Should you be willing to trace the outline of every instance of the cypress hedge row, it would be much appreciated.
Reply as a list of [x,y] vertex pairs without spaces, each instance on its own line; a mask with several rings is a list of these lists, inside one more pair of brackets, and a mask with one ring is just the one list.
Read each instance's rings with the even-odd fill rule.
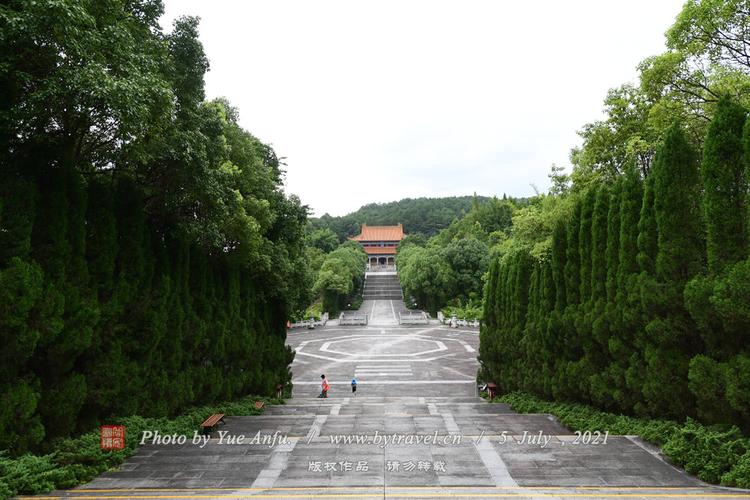
[[263,395],[289,379],[288,366],[294,354],[285,346],[285,322],[292,311],[307,301],[303,261],[303,235],[307,211],[295,197],[284,195],[282,166],[274,151],[239,126],[238,112],[223,99],[205,102],[204,75],[209,65],[198,37],[198,19],[179,17],[167,33],[158,24],[164,8],[159,0],[123,2],[115,0],[52,2],[13,0],[0,8],[3,29],[0,122],[0,450],[44,452],[54,448],[54,438],[88,430],[111,416],[140,415],[158,417],[176,414],[184,408],[253,393]]
[[284,299],[266,291],[273,285],[237,259],[223,253],[213,255],[194,243],[161,234],[147,221],[142,190],[126,178],[112,182],[99,177],[87,184],[79,173],[50,171],[40,181],[17,183],[3,194],[3,228],[11,228],[0,237],[0,373],[0,447],[19,452],[35,447],[45,437],[63,436],[88,429],[107,416],[140,414],[146,416],[171,416],[186,406],[228,399],[247,393],[271,394],[277,384],[286,382],[293,354],[285,345],[286,308]]
[[706,137],[701,161],[677,124],[668,130],[645,180],[633,168],[609,183],[602,182],[577,195],[571,215],[555,227],[549,254],[536,260],[524,249],[514,249],[492,263],[485,289],[484,322],[481,333],[480,355],[483,378],[496,382],[503,391],[525,391],[546,398],[587,403],[613,412],[681,419],[690,415],[708,423],[732,423],[750,432],[750,262],[748,258],[747,199],[750,170],[750,123],[746,111],[727,99],[721,99]]

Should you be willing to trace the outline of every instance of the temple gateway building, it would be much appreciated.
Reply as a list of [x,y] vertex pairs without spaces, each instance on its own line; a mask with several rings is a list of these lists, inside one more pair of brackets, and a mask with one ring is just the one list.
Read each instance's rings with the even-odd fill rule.
[[368,270],[395,270],[395,259],[397,246],[404,237],[403,227],[400,223],[395,226],[369,226],[362,224],[360,234],[349,239],[359,242],[362,246],[368,257]]

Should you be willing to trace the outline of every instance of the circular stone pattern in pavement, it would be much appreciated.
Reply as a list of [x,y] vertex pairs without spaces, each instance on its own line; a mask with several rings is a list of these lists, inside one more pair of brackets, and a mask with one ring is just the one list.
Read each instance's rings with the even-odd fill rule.
[[410,336],[381,336],[377,338],[369,337],[356,337],[339,340],[334,340],[326,342],[320,347],[320,351],[347,356],[385,356],[392,357],[397,356],[414,357],[448,350],[442,341],[418,338]]

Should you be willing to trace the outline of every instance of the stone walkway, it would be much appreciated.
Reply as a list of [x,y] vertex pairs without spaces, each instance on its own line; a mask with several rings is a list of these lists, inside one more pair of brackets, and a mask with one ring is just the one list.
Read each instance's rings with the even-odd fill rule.
[[[53,498],[444,498],[609,498],[616,495],[625,498],[750,498],[750,492],[709,487],[663,461],[653,449],[631,436],[578,437],[547,414],[516,414],[503,404],[489,404],[477,397],[474,380],[477,368],[478,331],[430,327],[371,326],[352,328],[331,327],[289,333],[288,342],[297,352],[293,366],[294,396],[286,405],[268,408],[264,416],[226,417],[226,423],[203,448],[195,445],[145,445],[117,471],[107,472],[83,487],[47,496]],[[332,388],[329,399],[317,399],[321,373],[328,375]],[[366,304],[387,320],[389,303]],[[352,395],[349,384],[353,375],[360,381],[357,395]],[[246,443],[236,443],[239,435],[245,435]]]
[[407,310],[404,306],[402,301],[388,300],[364,300],[359,310],[368,313],[369,323],[370,326],[393,326],[398,325],[398,313]]

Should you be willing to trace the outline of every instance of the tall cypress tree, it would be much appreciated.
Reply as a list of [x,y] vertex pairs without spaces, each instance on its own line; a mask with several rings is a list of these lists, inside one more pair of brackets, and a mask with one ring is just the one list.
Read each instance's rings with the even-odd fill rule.
[[591,325],[591,335],[583,335],[582,340],[584,346],[586,365],[590,373],[591,398],[599,404],[610,406],[611,393],[609,382],[603,377],[602,372],[609,362],[607,343],[609,332],[609,324],[606,317],[607,263],[606,259],[608,235],[608,220],[610,196],[610,187],[606,184],[602,184],[597,190],[592,214],[591,233],[591,300],[583,306],[586,307],[586,323]]
[[644,182],[644,190],[638,223],[638,227],[637,250],[638,248],[637,260],[640,272],[650,275],[655,275],[655,263],[657,251],[657,245],[658,235],[654,209],[654,198],[653,175],[649,175]]
[[555,287],[555,310],[560,313],[564,310],[566,303],[566,286],[565,273],[566,259],[567,237],[567,229],[564,221],[558,221],[555,226],[552,238],[552,253],[551,257],[552,275]]
[[[659,287],[651,292],[656,294],[651,303],[659,306],[653,311],[655,315],[646,327],[647,341],[645,351],[645,359],[648,367],[643,392],[648,407],[651,413],[676,417],[692,413],[693,403],[688,396],[687,376],[690,357],[697,347],[698,336],[683,303],[684,286],[688,279],[700,271],[702,258],[702,241],[699,206],[700,182],[696,156],[686,139],[679,125],[675,124],[667,132],[663,143],[657,153],[652,171],[654,196],[654,213],[658,231],[656,266],[656,277]],[[675,398],[674,394],[683,394],[682,398]]]
[[579,340],[576,331],[576,321],[580,300],[581,277],[580,272],[580,249],[579,240],[583,200],[579,198],[574,205],[572,214],[567,225],[567,235],[566,258],[564,272],[565,277],[566,305],[560,325],[561,339],[561,346],[556,363],[554,389],[555,397],[563,399],[573,399],[579,395],[577,388],[578,380],[576,379],[575,364],[582,354]]
[[639,273],[632,281],[631,288],[632,308],[623,312],[632,314],[632,319],[635,326],[633,342],[635,348],[628,362],[628,369],[626,373],[626,380],[628,388],[633,398],[633,407],[637,414],[647,414],[649,410],[645,404],[643,390],[647,377],[647,371],[645,354],[649,345],[649,336],[645,330],[645,325],[652,319],[655,308],[654,302],[658,296],[655,285],[655,264],[657,251],[658,233],[654,208],[654,179],[653,172],[644,180],[644,188],[638,221],[637,258]]
[[620,239],[620,233],[621,229],[620,225],[622,194],[622,187],[624,182],[624,178],[620,177],[615,183],[612,189],[609,202],[609,210],[607,216],[607,236],[606,259],[606,293],[609,316],[613,316],[616,304],[617,282],[617,277],[619,265]]
[[480,376],[487,380],[491,380],[495,378],[491,373],[497,351],[497,347],[495,341],[497,337],[497,320],[495,316],[496,307],[495,306],[498,276],[499,259],[492,259],[489,268],[488,274],[489,278],[484,290],[483,313],[483,319],[480,329],[480,334],[479,357],[481,364],[481,371]]
[[551,279],[555,287],[554,305],[548,319],[546,334],[547,344],[550,350],[551,358],[548,364],[550,373],[545,377],[545,396],[552,397],[559,391],[559,376],[565,362],[565,352],[566,348],[564,314],[567,305],[566,274],[568,236],[567,229],[567,221],[559,220],[556,224],[553,234],[551,264]]
[[597,189],[592,215],[591,236],[591,283],[592,305],[595,306],[598,301],[606,299],[606,295],[607,285],[606,281],[607,273],[607,264],[606,257],[608,234],[608,222],[609,204],[611,193],[609,188],[605,183]]
[[597,322],[594,327],[596,338],[605,354],[601,367],[596,377],[592,382],[592,395],[596,396],[596,401],[608,408],[615,408],[623,401],[623,390],[625,386],[623,364],[618,362],[618,356],[622,356],[622,344],[619,339],[620,333],[620,326],[617,311],[616,295],[617,291],[617,274],[619,259],[620,209],[622,178],[618,178],[612,185],[607,216],[606,261],[606,297],[599,301],[605,303],[604,308],[599,308]]
[[709,272],[719,273],[725,266],[746,258],[748,241],[747,230],[747,196],[748,184],[743,163],[742,136],[747,113],[745,109],[731,101],[728,97],[722,97],[719,102],[708,130],[704,145],[703,163],[701,171],[704,191],[702,205],[706,226],[706,242]]
[[521,377],[521,386],[522,390],[538,394],[542,391],[541,376],[541,364],[544,347],[541,333],[542,313],[541,309],[542,293],[542,269],[540,261],[535,261],[532,265],[532,271],[529,282],[528,299],[528,305],[526,317],[526,323],[523,335],[520,341],[523,347],[522,352],[523,358],[519,364],[519,369],[522,370]]
[[617,278],[617,294],[616,301],[618,305],[618,314],[625,330],[630,323],[628,316],[633,316],[625,313],[626,303],[632,295],[633,289],[633,276],[639,272],[638,258],[639,224],[640,216],[643,203],[643,183],[639,178],[637,170],[633,167],[626,169],[622,182],[622,189],[620,205],[620,227]]
[[575,318],[576,343],[579,347],[581,354],[576,362],[574,372],[580,399],[587,400],[589,396],[589,381],[594,372],[594,348],[592,336],[593,305],[592,300],[593,251],[594,249],[592,236],[593,218],[598,189],[591,187],[584,196],[581,212],[581,221],[579,232],[580,280],[581,297]]
[[558,335],[559,313],[555,308],[557,294],[556,285],[554,280],[552,263],[550,259],[546,259],[541,263],[542,267],[540,307],[539,311],[541,327],[541,352],[538,354],[541,360],[542,368],[541,367],[542,394],[546,397],[552,396],[553,376],[555,365],[555,359],[559,350],[559,339]]
[[495,296],[497,285],[498,263],[498,259],[492,259],[488,272],[488,280],[484,290],[483,311],[483,320],[481,330],[483,332],[492,330],[496,327],[495,308]]
[[659,280],[666,283],[676,283],[681,287],[691,277],[700,271],[703,251],[703,242],[699,207],[700,193],[700,180],[696,155],[679,125],[675,124],[668,131],[655,160],[652,175],[654,179],[654,212],[658,230],[658,237],[656,267],[656,275]]
[[[643,184],[636,169],[632,167],[626,168],[622,181],[622,188],[620,206],[620,227],[617,278],[615,329],[612,336],[616,341],[615,348],[612,352],[612,364],[610,369],[615,387],[615,398],[619,401],[621,409],[632,410],[640,392],[637,379],[629,381],[628,372],[631,361],[634,367],[638,367],[640,356],[636,353],[634,344],[635,332],[643,329],[644,325],[641,319],[639,293],[637,286],[639,269],[638,260],[638,229],[643,200]],[[637,368],[630,373],[637,376]]]
[[743,149],[743,136],[750,137],[750,126],[746,126],[746,111],[724,96],[719,102],[704,143],[704,153],[701,174],[704,190],[702,206],[706,227],[706,245],[709,274],[694,277],[687,285],[684,294],[686,306],[698,326],[704,346],[699,353],[691,359],[688,377],[690,389],[695,398],[697,416],[707,422],[727,422],[733,420],[736,411],[745,408],[747,403],[737,404],[738,400],[747,397],[747,390],[736,384],[744,363],[734,364],[742,359],[748,340],[748,322],[736,319],[745,316],[750,303],[747,299],[750,283],[746,258],[748,251],[746,154]]
[[570,306],[580,303],[580,265],[579,240],[581,209],[582,203],[578,200],[575,205],[567,228],[567,239],[566,256],[564,272],[565,276],[566,304]]
[[588,190],[584,196],[581,208],[581,217],[578,242],[579,246],[580,272],[580,303],[585,305],[591,298],[592,255],[593,246],[592,243],[592,219],[596,197],[597,190],[593,187]]

